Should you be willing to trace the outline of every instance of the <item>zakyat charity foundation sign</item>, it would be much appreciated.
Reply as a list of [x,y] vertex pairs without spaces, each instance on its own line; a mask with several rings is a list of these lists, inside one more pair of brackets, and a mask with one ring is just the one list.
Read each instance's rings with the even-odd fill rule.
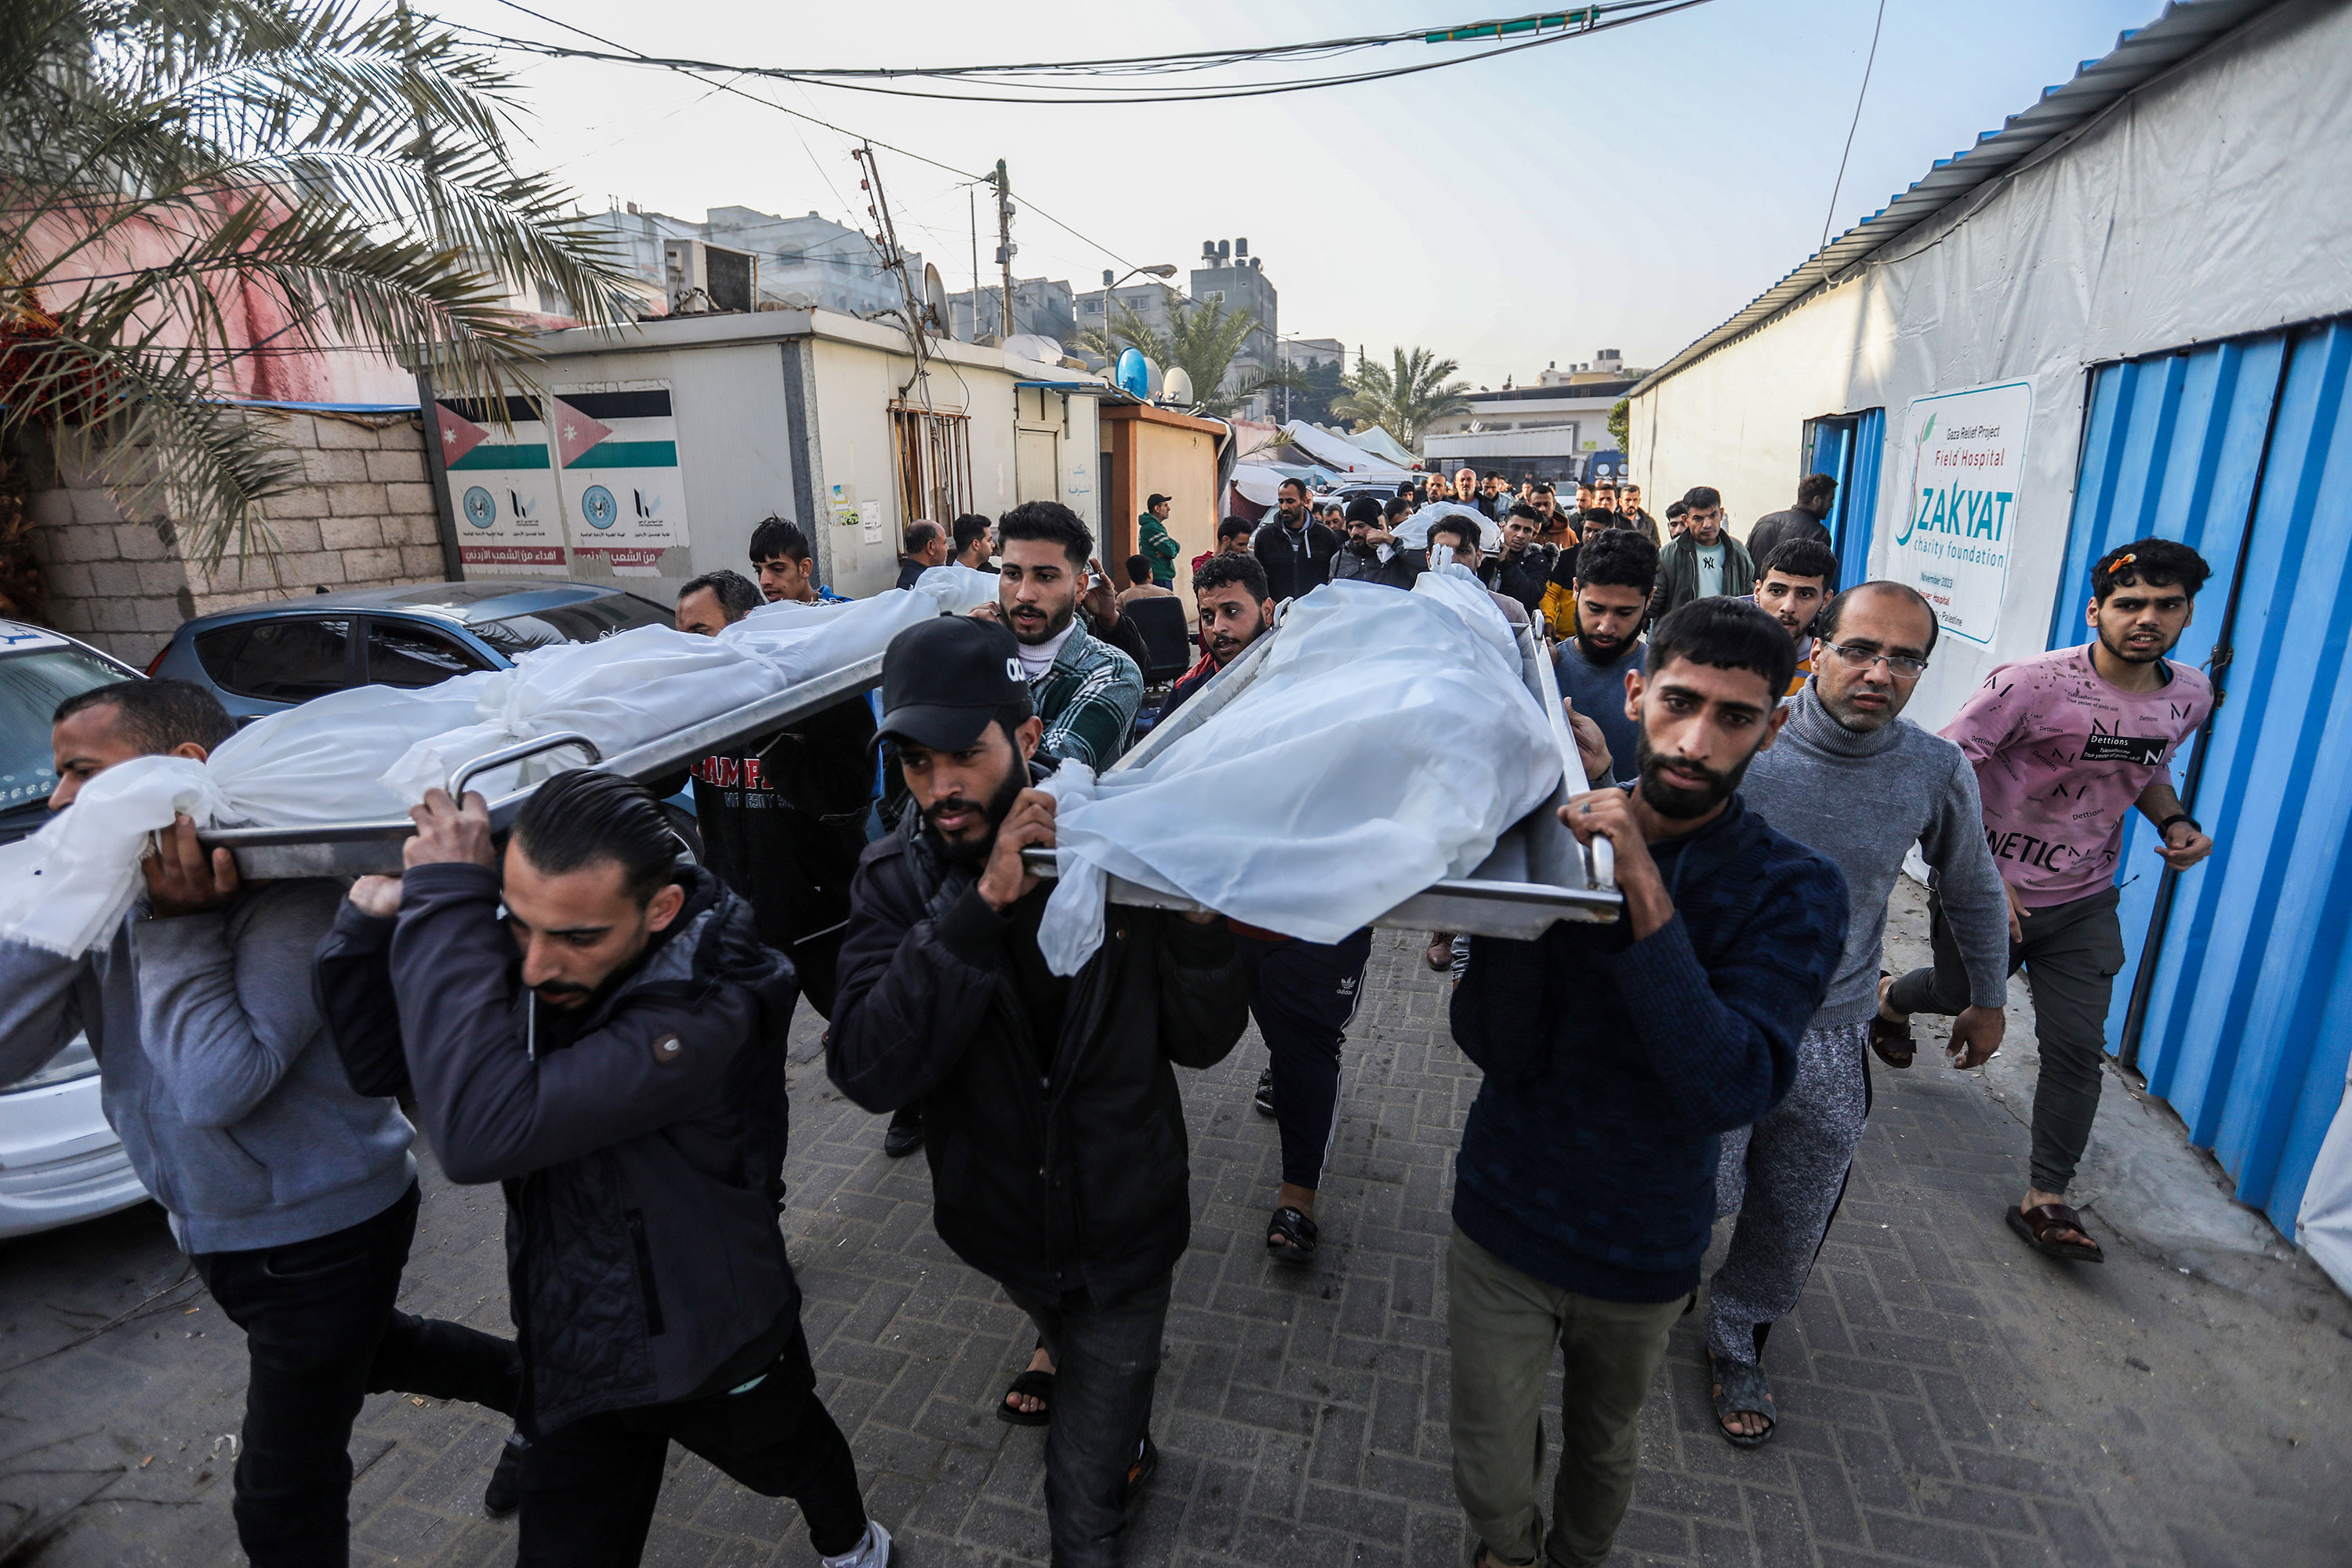
[[1910,402],[1895,471],[1908,479],[1908,497],[1894,538],[1888,574],[1917,589],[1934,607],[1945,633],[1981,647],[1990,645],[1997,628],[2016,527],[2032,397],[2029,384],[2017,382],[1928,395]]

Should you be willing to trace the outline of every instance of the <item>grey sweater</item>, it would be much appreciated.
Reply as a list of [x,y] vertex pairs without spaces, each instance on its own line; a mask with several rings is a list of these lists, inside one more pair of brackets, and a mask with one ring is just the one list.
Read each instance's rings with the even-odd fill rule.
[[1787,705],[1792,710],[1773,747],[1755,757],[1740,787],[1741,798],[1773,827],[1835,861],[1845,877],[1851,902],[1843,954],[1824,1001],[1808,1027],[1818,1030],[1872,1017],[1886,909],[1894,880],[1915,840],[1936,875],[1938,897],[1967,964],[1972,1005],[1998,1007],[2005,1004],[2008,966],[2008,908],[1997,867],[1986,844],[1976,775],[1957,745],[1899,717],[1874,733],[1851,732],[1830,716],[1811,681]]
[[312,960],[343,896],[336,881],[304,879],[254,886],[222,910],[154,920],[135,908],[108,944],[72,961],[16,942],[0,942],[0,1083],[34,1070],[85,1030],[100,1065],[100,1102],[142,1184],[169,1213],[176,1239],[191,1254],[262,1248],[320,1237],[372,1217],[398,1199],[414,1178],[413,1131],[392,1100],[356,1094],[322,1028],[312,988]]

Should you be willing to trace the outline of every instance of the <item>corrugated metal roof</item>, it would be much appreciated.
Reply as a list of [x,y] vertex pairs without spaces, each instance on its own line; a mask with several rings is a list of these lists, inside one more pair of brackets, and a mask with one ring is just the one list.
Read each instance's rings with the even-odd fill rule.
[[1874,214],[1834,239],[1718,327],[1687,346],[1633,389],[1636,396],[1717,350],[1769,322],[1833,278],[2107,110],[2126,94],[2283,0],[2175,0],[2149,25],[2120,35],[2116,48],[2104,58],[2082,62],[2072,81],[2045,89],[2038,102],[2007,120],[2001,129],[1982,133],[1974,145],[1936,162],[1926,174]]

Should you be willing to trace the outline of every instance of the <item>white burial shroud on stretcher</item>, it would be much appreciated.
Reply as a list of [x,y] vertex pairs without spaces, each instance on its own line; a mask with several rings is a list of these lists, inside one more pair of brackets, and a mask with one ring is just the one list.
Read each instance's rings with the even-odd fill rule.
[[[104,771],[81,789],[76,804],[27,838],[0,849],[0,937],[75,957],[108,935],[133,901],[151,834],[184,812],[200,827],[233,825],[284,827],[366,823],[398,817],[466,763],[523,742],[567,731],[583,735],[606,758],[881,653],[896,632],[942,613],[938,595],[894,590],[851,605],[767,605],[713,638],[648,626],[591,643],[528,652],[510,669],[467,675],[419,691],[369,685],[332,694],[265,718],[230,737],[204,763],[168,757],[138,758]],[[574,747],[482,773],[479,786],[493,798],[587,759]]]
[[1132,768],[1116,767],[1099,776],[1065,763],[1046,786],[1056,797],[1056,879],[1039,934],[1050,968],[1073,974],[1101,943],[1108,877],[1181,897],[1244,923],[1303,940],[1333,943],[1444,878],[1465,876],[1489,856],[1498,837],[1561,786],[1564,763],[1549,717],[1523,680],[1521,647],[1485,588],[1466,574],[1424,574],[1411,592],[1347,581],[1319,586],[1290,606],[1253,680],[1209,719]]

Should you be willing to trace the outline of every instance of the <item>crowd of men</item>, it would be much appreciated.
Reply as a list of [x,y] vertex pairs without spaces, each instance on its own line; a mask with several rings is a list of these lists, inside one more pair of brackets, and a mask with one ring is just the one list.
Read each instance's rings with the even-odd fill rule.
[[[2211,705],[2203,677],[2167,658],[2209,569],[2182,544],[2143,539],[2095,563],[2084,644],[2000,666],[1938,735],[1902,717],[1939,638],[1932,606],[1901,584],[1841,584],[1824,482],[1738,541],[1714,489],[1694,488],[1653,521],[1633,486],[1510,486],[1471,471],[1321,506],[1294,479],[1262,521],[1227,518],[1189,574],[1201,658],[1150,701],[1126,607],[1171,592],[1179,550],[1158,496],[1117,592],[1084,522],[1053,501],[907,531],[907,568],[993,564],[996,602],[908,629],[887,649],[878,705],[858,696],[691,767],[698,860],[653,790],[588,769],[541,784],[501,842],[478,796],[426,795],[401,877],[246,884],[183,816],[143,864],[144,892],[110,939],[79,960],[0,943],[0,1081],[26,1073],[87,1030],[110,1120],[251,1358],[235,1517],[255,1563],[347,1562],[350,1428],[366,1393],[393,1388],[481,1404],[513,1422],[484,1505],[520,1515],[520,1563],[626,1564],[641,1557],[673,1441],[757,1493],[793,1498],[827,1568],[882,1568],[892,1550],[817,1387],[782,1237],[786,1030],[801,999],[823,1017],[831,1080],[888,1124],[889,1153],[927,1152],[938,1235],[1034,1321],[1037,1347],[992,1408],[1007,1424],[1046,1427],[1044,1485],[1055,1563],[1108,1565],[1157,1460],[1150,1423],[1171,1280],[1192,1219],[1181,1068],[1221,1062],[1255,1021],[1267,1051],[1255,1098],[1281,1145],[1265,1243],[1276,1264],[1310,1268],[1370,932],[1316,944],[1202,913],[1122,908],[1076,974],[1055,975],[1037,942],[1047,889],[1023,855],[1055,843],[1055,769],[1110,766],[1327,582],[1408,589],[1424,571],[1468,574],[1550,648],[1590,787],[1559,809],[1579,841],[1611,843],[1623,916],[1520,942],[1438,934],[1429,960],[1454,973],[1453,1038],[1484,1075],[1456,1159],[1448,1266],[1454,1479],[1487,1566],[1602,1562],[1636,1479],[1636,1420],[1719,1215],[1738,1215],[1706,1306],[1709,1389],[1727,1442],[1766,1444],[1779,1421],[1762,1361],[1770,1329],[1793,1308],[1834,1214],[1870,1106],[1868,1058],[1907,1068],[1914,1016],[1951,1015],[1950,1063],[1975,1068],[2000,1047],[2008,976],[2032,978],[2042,1053],[2028,1185],[2003,1222],[2045,1258],[2096,1263],[2100,1247],[2065,1195],[2095,1113],[2108,990],[2122,957],[2115,879],[2126,816],[2147,816],[2176,869],[2212,848],[2173,792],[2167,763]],[[412,1140],[420,1126],[452,1181],[504,1187],[513,1338],[402,1314],[393,1304],[419,1215]],[[99,772],[139,755],[205,756],[233,727],[204,689],[161,679],[98,689],[56,711],[57,810]],[[680,590],[677,627],[714,637],[765,602],[826,598],[802,530],[772,518],[753,533],[750,575],[714,572]],[[1878,969],[1890,888],[1914,844],[1931,870],[1932,966],[1893,977]],[[1540,1401],[1556,1355],[1566,1363],[1559,1465],[1546,1516]]]

